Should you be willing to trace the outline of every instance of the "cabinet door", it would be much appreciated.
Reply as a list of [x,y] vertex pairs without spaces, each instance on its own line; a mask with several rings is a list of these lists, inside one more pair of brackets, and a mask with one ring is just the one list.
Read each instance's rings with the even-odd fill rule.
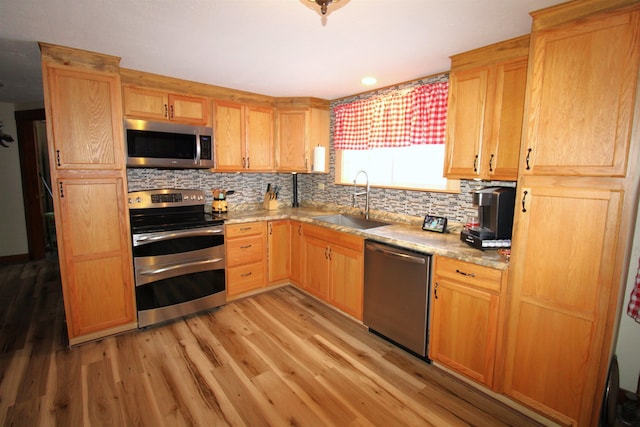
[[63,290],[70,340],[73,345],[81,336],[135,322],[131,247],[125,200],[125,186],[122,178],[106,179],[72,179],[58,180],[57,185],[59,207],[56,211]]
[[532,36],[532,56],[528,99],[526,128],[522,148],[522,170],[524,174],[540,175],[609,176],[624,176],[627,162],[640,54],[639,11],[632,11],[582,20],[578,23],[537,33]]
[[483,140],[484,124],[487,101],[487,89],[489,74],[489,67],[452,72],[450,78],[446,150],[445,169],[445,175],[449,178],[479,178],[481,161],[480,156],[480,148]]
[[492,114],[491,134],[487,140],[483,142],[482,169],[483,175],[492,180],[517,180],[521,140],[527,69],[527,58],[497,64],[495,78],[495,95]]
[[246,152],[246,168],[253,171],[269,171],[273,170],[273,156],[274,146],[273,142],[274,138],[273,131],[273,108],[267,108],[246,106],[245,108],[246,122],[245,120],[246,130],[245,136]]
[[183,94],[169,94],[168,98],[170,107],[169,114],[170,119],[178,122],[202,125],[206,125],[209,120],[208,116],[209,112],[208,103],[208,99],[204,97],[181,95]]
[[552,414],[564,423],[579,425],[590,425],[591,409],[600,404],[601,394],[596,388],[604,342],[605,324],[608,315],[610,295],[617,282],[614,271],[617,236],[620,225],[620,213],[623,194],[618,191],[569,187],[556,179],[545,186],[524,182],[519,194],[526,197],[516,215],[511,263],[510,286],[512,290],[505,370],[505,391],[509,396],[546,413]]
[[364,265],[363,250],[358,251],[335,245],[330,247],[329,255],[330,273],[330,283],[329,302],[343,311],[351,315],[357,319],[362,320],[363,298],[363,271]]
[[431,315],[429,349],[429,355],[432,360],[438,361],[460,373],[492,388],[496,346],[496,338],[498,326],[499,302],[499,295],[481,289],[468,286],[444,278],[436,277],[431,302]]
[[311,168],[310,162],[307,130],[308,116],[308,110],[304,109],[298,110],[279,110],[277,113],[277,146],[276,151],[277,155],[276,166],[279,171],[308,172]]
[[291,273],[290,275],[291,281],[298,285],[302,286],[304,279],[303,273],[304,273],[305,258],[303,238],[303,227],[302,223],[296,221],[292,221],[290,230],[291,242],[290,251],[291,269]]
[[167,120],[169,117],[169,101],[167,92],[143,88],[126,86],[123,88],[124,106],[124,112],[125,116],[133,118],[143,118],[159,120]]
[[329,247],[325,241],[316,239],[305,235],[304,243],[305,251],[305,271],[304,275],[305,279],[303,288],[309,292],[325,300],[327,299],[329,286],[329,272],[328,257]]
[[288,220],[272,221],[268,223],[268,282],[271,283],[282,281],[286,281],[289,277],[291,269],[290,230],[290,224]]
[[219,101],[215,101],[214,104],[215,162],[217,171],[239,171],[244,169],[245,161],[244,134],[244,126],[243,105]]
[[47,92],[51,108],[48,111],[53,136],[52,140],[53,148],[50,152],[52,163],[57,169],[100,169],[119,170],[124,167],[124,151],[121,110],[120,83],[119,77],[114,74],[72,70],[50,65],[45,67],[47,75]]

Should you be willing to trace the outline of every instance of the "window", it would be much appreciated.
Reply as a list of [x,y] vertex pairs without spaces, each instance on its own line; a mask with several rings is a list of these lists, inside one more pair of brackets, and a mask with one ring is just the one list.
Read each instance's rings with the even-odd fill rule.
[[459,191],[459,180],[448,180],[442,176],[443,172],[445,149],[443,144],[437,145],[415,145],[406,147],[390,148],[380,148],[368,150],[345,150],[337,151],[336,172],[336,183],[352,184],[358,170],[366,170],[370,185],[383,187],[443,191]]

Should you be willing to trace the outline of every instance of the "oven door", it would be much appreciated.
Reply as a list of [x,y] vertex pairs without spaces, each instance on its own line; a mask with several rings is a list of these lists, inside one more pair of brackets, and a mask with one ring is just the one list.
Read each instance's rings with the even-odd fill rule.
[[219,306],[226,302],[225,273],[224,227],[216,226],[184,230],[139,234],[133,235],[133,245],[138,321],[141,327]]

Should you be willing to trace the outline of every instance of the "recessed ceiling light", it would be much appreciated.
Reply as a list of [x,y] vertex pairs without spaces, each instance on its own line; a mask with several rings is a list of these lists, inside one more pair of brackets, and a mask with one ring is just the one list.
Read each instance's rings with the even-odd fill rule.
[[361,79],[361,83],[364,85],[369,86],[373,85],[377,83],[377,79],[375,77],[371,76],[366,76]]

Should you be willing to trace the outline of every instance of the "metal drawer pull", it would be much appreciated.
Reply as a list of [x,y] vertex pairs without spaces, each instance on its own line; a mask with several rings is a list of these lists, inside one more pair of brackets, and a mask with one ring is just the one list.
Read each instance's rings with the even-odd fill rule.
[[475,273],[466,273],[457,269],[456,268],[456,273],[460,274],[464,276],[471,277],[475,277]]
[[240,246],[240,249],[247,249],[252,247],[251,243],[250,245],[248,245]]
[[248,277],[252,275],[252,272],[247,273],[241,274],[241,277]]

